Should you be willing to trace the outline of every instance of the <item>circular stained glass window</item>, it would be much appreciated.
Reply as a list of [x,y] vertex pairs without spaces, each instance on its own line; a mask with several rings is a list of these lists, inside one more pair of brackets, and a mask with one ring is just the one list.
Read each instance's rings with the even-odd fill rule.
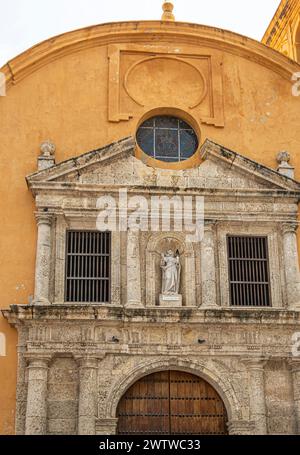
[[149,156],[160,161],[169,162],[180,162],[186,160],[194,155],[198,147],[198,139],[196,133],[190,125],[178,118],[169,116],[156,116],[145,121],[139,128],[137,132],[137,142],[142,151]]

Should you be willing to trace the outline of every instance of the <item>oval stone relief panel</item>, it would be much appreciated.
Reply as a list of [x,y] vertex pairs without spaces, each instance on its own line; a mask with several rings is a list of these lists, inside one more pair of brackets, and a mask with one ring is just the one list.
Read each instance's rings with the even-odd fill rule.
[[126,90],[129,96],[138,104],[142,106],[163,105],[172,106],[185,106],[193,108],[199,105],[203,100],[207,91],[205,79],[200,71],[193,65],[180,59],[169,57],[154,57],[145,59],[134,64],[128,71],[125,77],[124,84]]

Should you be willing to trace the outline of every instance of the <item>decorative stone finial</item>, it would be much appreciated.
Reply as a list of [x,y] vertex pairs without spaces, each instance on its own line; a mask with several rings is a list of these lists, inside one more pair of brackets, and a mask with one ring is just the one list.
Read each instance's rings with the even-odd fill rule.
[[294,167],[289,164],[290,158],[290,154],[286,151],[282,151],[278,153],[277,157],[277,161],[279,165],[277,169],[278,172],[283,175],[290,178],[294,178]]
[[163,11],[162,20],[163,21],[175,21],[175,17],[173,13],[174,5],[170,2],[169,1],[165,1],[162,6]]
[[56,148],[55,144],[49,140],[44,142],[43,142],[40,147],[41,155],[45,157],[49,157],[55,154]]
[[55,156],[56,147],[54,143],[49,140],[47,140],[40,145],[40,150],[41,154],[38,158],[38,171],[43,170],[52,167],[55,163]]

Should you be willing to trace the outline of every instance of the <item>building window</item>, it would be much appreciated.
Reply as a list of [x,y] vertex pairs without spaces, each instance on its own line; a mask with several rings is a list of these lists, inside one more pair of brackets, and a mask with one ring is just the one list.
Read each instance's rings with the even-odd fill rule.
[[149,156],[160,161],[169,162],[179,162],[184,161],[193,156],[199,145],[197,136],[192,127],[185,122],[175,117],[167,116],[156,116],[144,122],[139,128],[137,132],[137,142],[142,151]]
[[268,254],[268,242],[267,237],[235,236],[227,236],[228,247],[229,269],[230,291],[231,306],[259,307],[266,307],[271,306],[270,297],[269,269]]
[[108,303],[110,300],[110,269],[111,247],[111,235],[109,232],[87,231],[67,231],[66,246],[66,273],[65,300],[68,302],[81,303]]

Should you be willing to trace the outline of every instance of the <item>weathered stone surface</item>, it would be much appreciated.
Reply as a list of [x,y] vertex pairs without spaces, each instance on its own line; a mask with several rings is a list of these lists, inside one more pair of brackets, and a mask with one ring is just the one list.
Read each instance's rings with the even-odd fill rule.
[[[38,304],[30,306],[13,306],[3,314],[22,332],[22,342],[19,354],[18,404],[17,411],[18,433],[37,434],[114,434],[117,427],[116,411],[119,401],[130,386],[144,375],[164,369],[178,369],[199,375],[215,387],[224,401],[228,414],[230,434],[288,434],[300,432],[300,384],[298,364],[292,361],[292,336],[300,331],[299,292],[299,274],[295,228],[300,187],[298,183],[207,140],[202,149],[204,163],[197,169],[170,172],[162,169],[152,169],[133,157],[133,140],[128,139],[29,176],[28,183],[35,195],[39,218],[38,253],[36,277]],[[64,296],[65,233],[67,229],[95,229],[97,216],[97,198],[102,195],[118,196],[118,191],[123,182],[131,195],[142,195],[148,203],[153,195],[180,196],[204,195],[205,199],[204,239],[193,243],[187,240],[188,231],[134,232],[112,232],[111,288],[111,304],[65,304]],[[268,237],[271,308],[231,308],[230,302],[227,242],[227,235],[254,235]],[[180,291],[183,306],[167,308],[158,305],[161,291],[161,254],[171,249],[179,252],[181,268]],[[47,215],[41,215],[47,205]],[[162,214],[158,212],[154,215],[160,219]]]
[[57,357],[52,360],[49,370],[48,379],[47,412],[48,428],[49,434],[75,434],[77,430],[78,400],[78,370],[77,365],[74,359],[69,357]]

